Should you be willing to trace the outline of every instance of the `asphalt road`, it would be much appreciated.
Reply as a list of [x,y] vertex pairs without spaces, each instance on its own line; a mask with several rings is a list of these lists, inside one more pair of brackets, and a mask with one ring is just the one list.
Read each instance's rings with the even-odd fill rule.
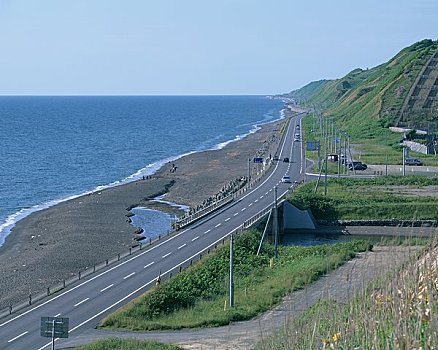
[[[251,190],[219,211],[158,243],[86,279],[82,280],[77,284],[22,311],[0,320],[0,349],[50,349],[52,345],[51,339],[40,336],[41,317],[69,317],[69,338],[79,335],[87,329],[95,327],[101,319],[155,285],[156,278],[160,274],[166,279],[170,273],[176,274],[180,269],[199,259],[200,254],[205,255],[207,249],[212,249],[260,211],[272,205],[274,200],[274,188],[277,187],[277,196],[280,197],[294,186],[292,181],[301,180],[303,172],[302,155],[302,141],[294,141],[294,136],[297,131],[296,125],[300,123],[300,117],[292,117],[281,147],[281,151],[278,155],[280,159],[269,176]],[[292,183],[282,183],[281,178],[286,174],[291,177]],[[56,339],[56,347],[61,347],[64,339]],[[289,158],[291,162],[282,162],[285,157]]]

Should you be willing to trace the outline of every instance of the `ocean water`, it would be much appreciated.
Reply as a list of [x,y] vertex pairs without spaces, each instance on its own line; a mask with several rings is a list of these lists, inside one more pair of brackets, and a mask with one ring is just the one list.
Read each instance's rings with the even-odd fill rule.
[[263,96],[43,96],[0,96],[0,246],[17,221],[33,212],[96,189],[113,186],[151,174],[167,162],[187,153],[222,147],[229,142],[239,139],[256,130],[258,125],[281,118],[283,105],[282,101],[269,99]]

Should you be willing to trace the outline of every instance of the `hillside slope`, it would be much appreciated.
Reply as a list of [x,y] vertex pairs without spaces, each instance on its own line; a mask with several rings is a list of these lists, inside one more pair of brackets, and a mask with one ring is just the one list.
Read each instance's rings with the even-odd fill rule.
[[375,137],[384,127],[401,125],[416,128],[428,123],[438,123],[438,42],[426,39],[416,43],[400,51],[397,55],[387,62],[371,69],[355,69],[342,78],[333,80],[323,80],[311,83],[299,89],[281,96],[294,99],[300,103],[311,106],[315,106],[322,110],[325,116],[334,117],[337,123],[341,123],[344,129],[349,131],[352,135],[369,138]]

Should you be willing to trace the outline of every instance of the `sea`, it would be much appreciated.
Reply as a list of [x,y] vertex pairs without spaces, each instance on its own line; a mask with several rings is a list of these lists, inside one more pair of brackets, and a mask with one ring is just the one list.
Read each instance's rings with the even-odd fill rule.
[[[213,149],[220,149],[230,142],[238,140],[255,131],[263,124],[282,118],[284,105],[283,101],[263,96],[0,96],[0,246],[17,222],[32,213],[89,192],[126,183],[154,173],[165,163],[190,153]],[[162,215],[152,211],[140,210],[153,216]],[[160,227],[162,217],[152,224]]]

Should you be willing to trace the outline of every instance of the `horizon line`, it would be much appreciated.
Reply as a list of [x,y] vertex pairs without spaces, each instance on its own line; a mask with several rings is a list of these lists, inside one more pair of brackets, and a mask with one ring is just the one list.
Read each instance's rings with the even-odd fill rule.
[[275,93],[271,94],[0,94],[0,97],[183,97],[220,96],[274,96],[279,95],[285,93]]

